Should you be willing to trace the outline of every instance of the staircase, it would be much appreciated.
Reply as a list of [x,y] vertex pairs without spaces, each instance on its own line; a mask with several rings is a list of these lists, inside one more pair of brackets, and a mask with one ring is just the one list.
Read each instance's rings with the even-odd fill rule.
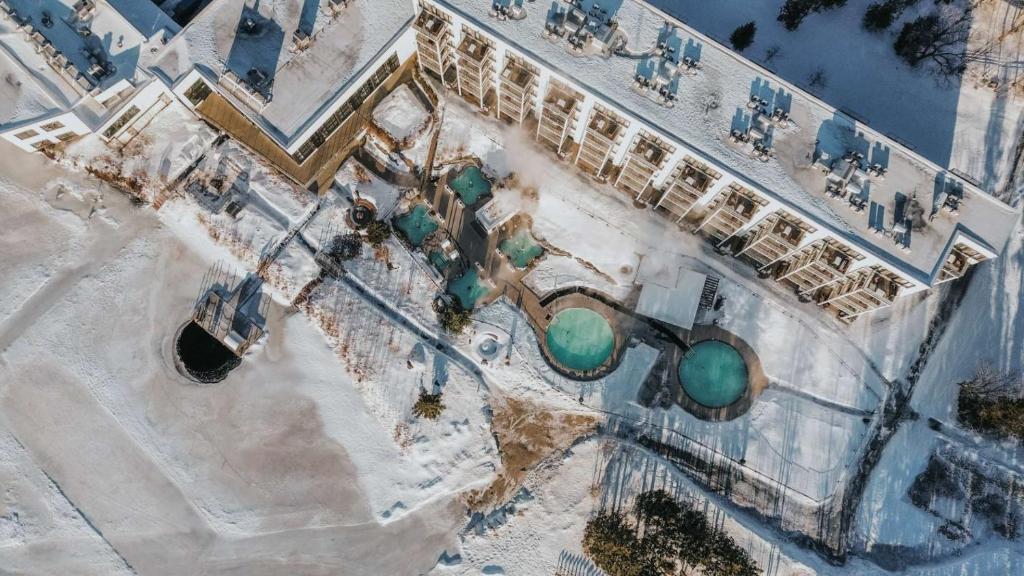
[[718,288],[720,282],[720,278],[710,275],[706,277],[699,302],[698,309],[702,309],[709,310],[713,307]]

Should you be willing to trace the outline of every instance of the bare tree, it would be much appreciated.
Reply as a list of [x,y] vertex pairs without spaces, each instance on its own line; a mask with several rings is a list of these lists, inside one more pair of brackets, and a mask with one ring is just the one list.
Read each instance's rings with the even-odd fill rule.
[[937,74],[944,77],[959,76],[964,72],[968,59],[967,47],[972,17],[971,8],[951,5],[940,6],[938,11],[920,17],[904,24],[894,44],[894,48],[897,54],[912,67],[927,65]]

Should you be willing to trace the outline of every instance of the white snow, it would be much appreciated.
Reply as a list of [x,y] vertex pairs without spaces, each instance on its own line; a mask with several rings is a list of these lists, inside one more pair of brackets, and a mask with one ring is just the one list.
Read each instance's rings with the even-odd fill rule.
[[374,121],[399,142],[412,141],[418,136],[422,134],[429,124],[430,115],[408,85],[404,84],[397,88],[379,103],[373,112]]

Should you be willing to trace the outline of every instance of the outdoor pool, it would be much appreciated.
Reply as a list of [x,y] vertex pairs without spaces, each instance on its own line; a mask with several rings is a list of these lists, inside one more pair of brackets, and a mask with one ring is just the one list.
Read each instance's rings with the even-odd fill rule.
[[474,206],[481,198],[489,195],[491,191],[491,184],[484,176],[480,168],[474,165],[471,165],[464,168],[453,178],[448,181],[448,185],[456,192],[466,206]]
[[733,404],[742,397],[748,386],[748,373],[746,364],[739,352],[732,345],[716,340],[706,340],[697,343],[689,350],[680,362],[679,369],[679,379],[686,394],[697,403],[710,408],[720,408]]
[[547,327],[546,336],[547,346],[557,362],[566,368],[579,371],[589,371],[598,368],[608,360],[614,349],[614,334],[608,321],[604,316],[592,310],[584,308],[569,308],[557,313]]
[[528,230],[524,228],[517,231],[511,236],[500,243],[499,250],[508,257],[510,262],[517,268],[524,269],[535,259],[539,257],[544,253],[544,249],[535,241]]
[[182,364],[188,373],[194,380],[204,383],[211,383],[223,380],[231,370],[240,365],[242,359],[237,356],[226,346],[207,332],[203,327],[191,320],[180,332],[176,344],[176,352]]
[[458,278],[450,282],[446,290],[458,299],[463,309],[468,310],[472,310],[477,300],[487,294],[490,290],[487,286],[481,283],[479,279],[478,272],[474,269],[470,269],[465,272]]
[[395,218],[395,226],[399,228],[411,244],[416,247],[421,246],[424,240],[439,227],[438,223],[430,216],[426,205],[421,203],[416,205],[407,213]]

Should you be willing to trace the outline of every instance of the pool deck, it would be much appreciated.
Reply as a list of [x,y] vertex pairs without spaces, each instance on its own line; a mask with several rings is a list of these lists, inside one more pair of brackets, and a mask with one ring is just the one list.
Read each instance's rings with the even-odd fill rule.
[[[523,289],[522,308],[526,313],[535,332],[540,350],[547,363],[557,372],[573,380],[584,381],[596,380],[612,372],[621,361],[627,336],[633,332],[632,326],[636,319],[617,310],[602,301],[580,293],[572,293],[556,298],[546,306],[542,304],[540,298],[530,290]],[[554,356],[548,345],[546,335],[547,328],[555,316],[560,312],[572,308],[584,308],[592,310],[600,314],[608,321],[613,333],[614,343],[612,352],[608,359],[599,367],[589,371],[572,370],[561,365]]]

